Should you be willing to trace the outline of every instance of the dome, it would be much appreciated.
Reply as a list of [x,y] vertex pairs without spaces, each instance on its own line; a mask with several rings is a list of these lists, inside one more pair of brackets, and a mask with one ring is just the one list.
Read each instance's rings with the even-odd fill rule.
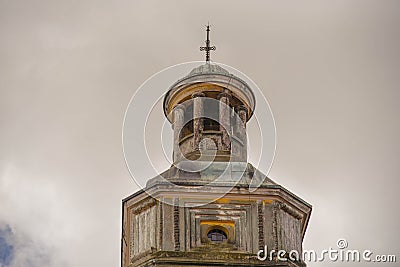
[[230,75],[230,73],[226,70],[218,65],[207,63],[206,64],[199,66],[193,69],[187,76],[187,77],[196,75],[209,74],[215,74]]

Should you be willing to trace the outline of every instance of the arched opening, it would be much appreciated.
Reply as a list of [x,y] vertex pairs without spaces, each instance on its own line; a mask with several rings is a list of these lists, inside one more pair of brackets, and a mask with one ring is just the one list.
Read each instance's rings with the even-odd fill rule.
[[207,237],[211,242],[226,242],[227,240],[227,235],[224,231],[220,229],[214,229],[216,228],[212,229],[208,232]]
[[204,101],[204,117],[203,121],[204,125],[204,130],[207,131],[219,131],[219,104],[218,100],[205,98]]
[[185,108],[184,117],[184,125],[181,131],[180,135],[180,139],[181,139],[189,135],[193,134],[193,103],[191,103]]

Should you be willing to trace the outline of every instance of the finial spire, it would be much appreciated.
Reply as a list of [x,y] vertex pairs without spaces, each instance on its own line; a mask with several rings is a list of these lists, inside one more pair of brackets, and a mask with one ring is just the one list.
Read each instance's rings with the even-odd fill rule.
[[205,42],[206,44],[206,46],[202,47],[200,47],[200,51],[206,51],[206,62],[209,62],[210,60],[210,51],[212,50],[216,50],[216,47],[214,46],[210,46],[209,31],[210,33],[210,27],[209,23],[206,27],[207,38]]

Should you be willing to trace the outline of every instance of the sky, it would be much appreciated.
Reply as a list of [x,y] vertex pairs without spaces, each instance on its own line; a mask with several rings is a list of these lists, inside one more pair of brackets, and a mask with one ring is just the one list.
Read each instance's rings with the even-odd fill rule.
[[[211,59],[232,66],[249,76],[259,87],[269,102],[276,124],[277,143],[275,159],[268,176],[314,206],[304,241],[304,248],[320,251],[336,246],[338,238],[345,238],[351,249],[369,249],[378,254],[396,254],[399,261],[399,237],[400,213],[398,204],[400,140],[399,106],[400,92],[400,30],[399,1],[357,0],[318,1],[89,1],[0,1],[0,267],[73,266],[119,266],[121,222],[121,200],[138,189],[127,169],[122,151],[122,127],[125,111],[131,98],[140,85],[155,73],[170,66],[189,61],[203,60],[204,55],[199,50],[205,39],[204,25],[209,21],[212,26],[211,41],[217,48]],[[363,267],[366,263],[308,263],[311,267],[359,265]],[[266,172],[269,168],[261,162],[258,168]],[[379,266],[395,266],[399,263],[380,263]],[[163,121],[161,109],[158,120]]]

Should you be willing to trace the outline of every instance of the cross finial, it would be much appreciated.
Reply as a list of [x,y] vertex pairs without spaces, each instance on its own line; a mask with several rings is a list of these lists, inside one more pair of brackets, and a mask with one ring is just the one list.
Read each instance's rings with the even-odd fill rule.
[[209,23],[206,27],[207,38],[205,42],[206,44],[206,46],[202,47],[200,47],[200,51],[205,51],[206,53],[206,62],[209,62],[210,60],[210,51],[212,50],[216,50],[216,47],[214,46],[210,46],[209,34],[210,30],[210,26]]

